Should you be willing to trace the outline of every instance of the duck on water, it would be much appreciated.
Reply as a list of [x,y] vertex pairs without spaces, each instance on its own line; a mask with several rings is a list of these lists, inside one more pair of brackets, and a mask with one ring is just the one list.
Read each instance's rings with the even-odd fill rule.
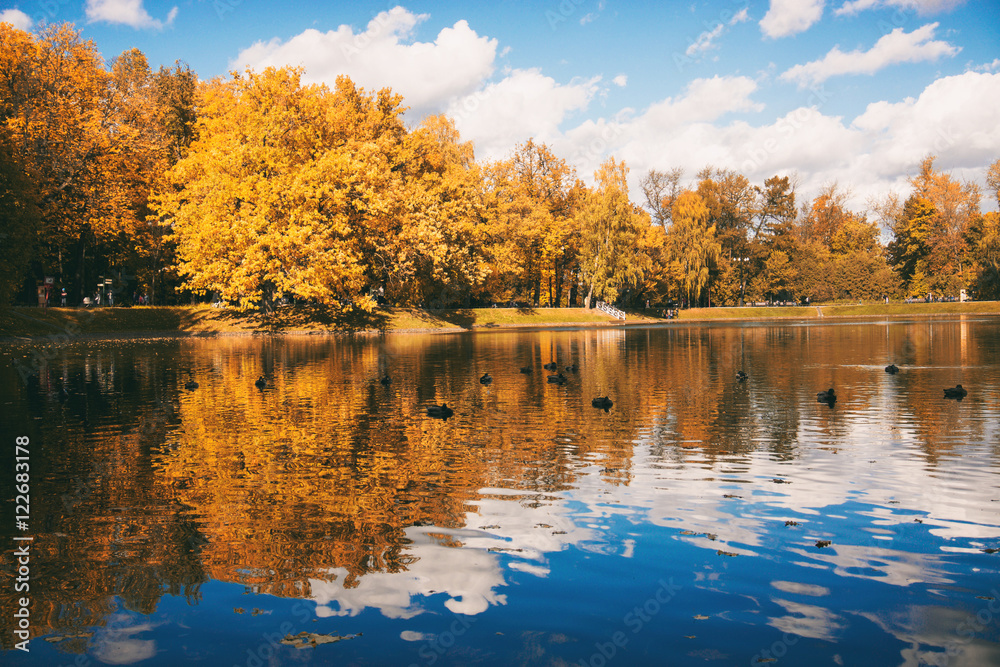
[[440,406],[434,405],[427,407],[427,415],[431,417],[446,420],[454,415],[454,411],[443,402]]

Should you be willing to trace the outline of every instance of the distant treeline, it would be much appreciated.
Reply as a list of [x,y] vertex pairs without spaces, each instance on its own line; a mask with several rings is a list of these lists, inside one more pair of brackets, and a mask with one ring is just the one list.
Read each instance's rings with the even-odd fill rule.
[[[36,303],[37,287],[52,276],[54,295],[64,287],[73,306],[94,295],[99,277],[110,280],[120,304],[142,294],[155,305],[214,299],[242,309],[272,308],[283,299],[368,309],[377,303],[437,307],[516,303],[559,306],[602,300],[624,306],[651,304],[730,305],[747,301],[863,299],[925,295],[1000,297],[1000,215],[980,212],[980,188],[935,170],[933,155],[914,166],[913,194],[903,202],[891,193],[862,212],[846,209],[847,193],[832,184],[812,201],[797,202],[794,178],[774,176],[757,185],[735,171],[707,167],[688,182],[680,170],[651,171],[641,178],[643,207],[629,199],[626,164],[611,158],[600,167],[590,188],[547,146],[528,139],[503,160],[478,162],[447,116],[430,116],[411,129],[403,122],[404,100],[387,89],[369,93],[340,76],[333,87],[301,84],[301,70],[289,68],[240,73],[204,82],[183,62],[153,72],[139,49],[128,50],[108,63],[71,25],[47,26],[37,35],[0,25],[0,303]],[[990,196],[1000,196],[1000,159],[986,170]]]

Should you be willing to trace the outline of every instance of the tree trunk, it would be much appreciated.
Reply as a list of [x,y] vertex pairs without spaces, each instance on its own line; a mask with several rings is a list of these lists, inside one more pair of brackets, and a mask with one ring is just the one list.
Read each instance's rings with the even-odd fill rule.
[[86,282],[85,259],[85,255],[86,245],[85,236],[81,235],[81,244],[80,263],[77,275],[80,287],[80,293],[79,300],[81,304],[86,294]]
[[558,308],[561,307],[561,301],[563,286],[563,279],[561,267],[558,262],[556,262],[555,269],[555,296],[554,307]]
[[589,310],[591,307],[591,302],[593,294],[593,286],[591,285],[589,289],[588,293],[584,300],[584,308]]

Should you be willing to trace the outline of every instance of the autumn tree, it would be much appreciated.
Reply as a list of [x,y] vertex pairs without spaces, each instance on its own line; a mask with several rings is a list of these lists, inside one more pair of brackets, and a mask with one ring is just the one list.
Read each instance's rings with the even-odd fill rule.
[[908,293],[915,294],[931,292],[956,294],[971,283],[973,269],[970,255],[969,232],[979,215],[980,189],[973,183],[960,183],[947,174],[934,170],[934,156],[929,156],[922,161],[919,173],[909,179],[914,191],[892,223],[893,240],[890,244],[890,260],[899,270],[903,278],[909,281]]
[[668,232],[671,222],[673,205],[681,191],[680,181],[684,171],[680,168],[674,168],[666,172],[652,169],[640,180],[640,187],[643,193],[645,205],[651,216],[653,221],[661,227],[664,232]]
[[763,294],[773,298],[781,294],[790,292],[797,277],[798,269],[790,260],[788,255],[784,251],[777,250],[769,255],[764,264],[764,269],[760,274],[758,290]]
[[557,306],[561,304],[565,287],[571,280],[571,272],[578,264],[579,238],[575,218],[584,189],[577,179],[574,170],[562,159],[554,155],[549,147],[531,140],[516,147],[511,157],[485,165],[483,172],[482,211],[486,228],[485,235],[491,268],[488,284],[491,292],[502,300],[523,299],[540,304],[543,283],[548,286],[548,304]]
[[241,310],[260,307],[270,311],[278,295],[287,294],[331,304],[362,297],[366,271],[358,241],[357,217],[391,217],[377,191],[385,179],[385,160],[375,146],[360,146],[355,152],[342,149],[357,125],[381,119],[357,118],[353,85],[339,80],[347,95],[333,96],[324,86],[300,86],[301,70],[269,68],[260,74],[251,71],[207,84],[197,134],[187,154],[167,174],[168,186],[159,194],[159,213],[173,230],[186,287],[200,293],[216,291]]
[[998,159],[989,166],[987,170],[986,179],[987,185],[995,200],[1000,204],[1000,159]]
[[[907,199],[892,228],[893,239],[888,246],[889,262],[897,271],[904,282],[909,285],[918,267],[926,265],[926,260],[931,252],[930,241],[936,217],[936,212],[932,204],[926,199],[914,194]],[[918,293],[910,290],[911,295]],[[923,285],[917,285],[921,290]]]
[[103,61],[92,42],[82,40],[78,32],[68,25],[48,25],[35,37],[3,22],[0,26],[0,50],[5,74],[0,81],[3,117],[16,158],[34,181],[41,223],[38,248],[38,265],[60,277],[61,281],[74,281],[82,298],[88,280],[88,266],[101,271],[107,264],[92,266],[96,250],[116,237],[121,228],[121,212],[128,204],[117,168],[116,146],[111,133],[115,129],[109,117],[107,102],[109,76],[103,66]]
[[710,223],[710,210],[698,192],[687,190],[680,194],[674,204],[672,215],[673,223],[669,237],[671,260],[676,265],[683,289],[690,303],[699,302],[703,289],[709,285],[710,268],[713,262],[717,261],[722,251],[721,245],[716,235],[716,226]]
[[478,224],[477,192],[479,188],[479,173],[475,166],[472,144],[461,140],[452,120],[442,116],[430,116],[405,138],[407,160],[404,173],[407,179],[401,185],[404,193],[403,220],[400,224],[396,265],[389,271],[381,273],[392,287],[389,296],[405,303],[420,303],[440,307],[451,304],[467,304],[473,289],[482,283],[486,274],[486,264],[482,252],[483,244]]
[[994,212],[989,212],[982,215],[975,221],[970,229],[970,242],[976,272],[975,285],[978,299],[1000,299],[1000,213]]
[[640,283],[646,268],[646,258],[640,251],[640,240],[648,223],[648,217],[629,201],[627,178],[628,170],[624,162],[618,162],[612,157],[603,163],[595,174],[595,189],[588,194],[579,216],[582,241],[581,254],[582,279],[587,291],[585,306],[589,308],[594,297],[609,302],[615,302],[625,290]]
[[0,305],[9,304],[22,284],[38,238],[39,215],[37,204],[37,191],[32,180],[26,172],[23,165],[18,161],[7,128],[0,126]]

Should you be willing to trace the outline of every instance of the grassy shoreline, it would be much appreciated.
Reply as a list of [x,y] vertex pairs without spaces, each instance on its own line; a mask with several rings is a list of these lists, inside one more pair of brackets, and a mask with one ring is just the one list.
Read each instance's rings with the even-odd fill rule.
[[244,314],[203,306],[185,306],[81,309],[77,308],[35,308],[21,307],[0,309],[0,339],[47,338],[54,336],[196,336],[274,334],[326,334],[373,332],[441,332],[565,326],[615,327],[624,325],[721,321],[751,321],[840,318],[872,318],[966,314],[1000,314],[1000,302],[901,303],[858,305],[825,305],[802,307],[726,307],[683,310],[677,320],[666,320],[652,311],[632,310],[624,323],[598,311],[579,308],[499,308],[440,310],[405,308],[387,308],[368,314],[345,315],[320,308],[288,308],[267,319],[255,313]]

